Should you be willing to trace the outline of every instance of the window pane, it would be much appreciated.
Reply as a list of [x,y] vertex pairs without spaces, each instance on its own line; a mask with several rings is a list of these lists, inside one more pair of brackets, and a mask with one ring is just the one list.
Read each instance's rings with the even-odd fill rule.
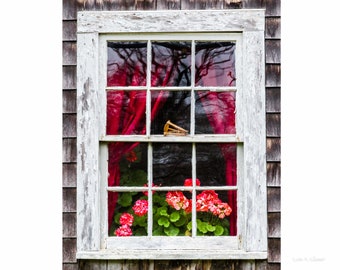
[[107,86],[145,86],[146,84],[147,46],[147,42],[108,42],[108,49],[107,72]]
[[189,192],[173,191],[167,192],[155,192],[153,195],[153,236],[191,236],[191,230],[187,227],[191,222],[191,198],[186,193],[190,194]]
[[191,144],[183,143],[168,143],[170,144],[155,143],[153,146],[153,184],[160,186],[183,186],[185,178],[191,178],[192,172],[192,148]]
[[108,187],[123,186],[146,186],[147,182],[147,143],[132,143],[117,142],[109,144],[108,174]]
[[235,92],[226,92],[204,91],[198,91],[195,95],[196,102],[195,113],[195,134],[236,134],[235,121]]
[[236,149],[236,144],[234,143],[224,144],[210,143],[208,144],[196,144],[196,163],[197,161],[196,169],[197,177],[199,180],[201,186],[233,186],[237,184],[237,180]]
[[152,42],[152,71],[151,86],[190,86],[191,82],[191,42]]
[[195,68],[196,72],[195,77],[195,86],[235,86],[236,81],[235,74],[235,42],[197,42],[195,49],[195,59],[196,63]]
[[145,115],[146,107],[146,91],[130,91],[107,91],[107,135],[142,135],[146,133],[146,119]]
[[147,223],[148,219],[147,215],[148,209],[148,202],[147,193],[139,192],[109,192],[108,196],[109,202],[109,207],[112,207],[113,207],[114,211],[110,216],[110,208],[109,209],[109,236],[118,236],[122,237],[127,236],[147,236]]
[[180,127],[190,132],[190,103],[191,95],[190,91],[166,91],[164,90],[160,91],[151,91],[151,100],[152,113],[151,134],[163,134],[164,126],[168,120]]

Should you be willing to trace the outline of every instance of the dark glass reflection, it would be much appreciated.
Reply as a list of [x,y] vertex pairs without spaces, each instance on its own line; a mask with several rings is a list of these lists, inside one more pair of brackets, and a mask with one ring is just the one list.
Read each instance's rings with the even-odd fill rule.
[[195,49],[196,52],[195,57],[195,86],[235,86],[236,81],[235,68],[235,42],[197,42]]
[[199,142],[196,146],[196,171],[197,177],[200,181],[202,186],[225,186],[236,185],[237,180],[236,169],[236,144],[234,143],[225,144],[209,143],[204,144]]
[[192,172],[192,149],[191,144],[183,143],[171,143],[167,144],[157,143],[153,143],[153,182],[155,185],[168,186],[183,186],[185,178],[191,178]]
[[147,48],[147,42],[108,42],[108,46],[107,75],[107,86],[145,86],[146,84]]
[[235,92],[225,92],[203,91],[197,91],[195,95],[196,100],[195,113],[195,134],[236,134],[235,119]]
[[151,134],[163,134],[163,130],[165,123],[169,120],[173,123],[189,131],[190,133],[190,103],[191,95],[190,91],[167,91],[163,90],[161,91],[152,91],[151,94],[152,119],[151,128]]
[[152,61],[151,74],[152,72],[151,85],[154,86],[190,86],[191,82],[190,77],[191,79],[191,43],[187,42],[152,42]]

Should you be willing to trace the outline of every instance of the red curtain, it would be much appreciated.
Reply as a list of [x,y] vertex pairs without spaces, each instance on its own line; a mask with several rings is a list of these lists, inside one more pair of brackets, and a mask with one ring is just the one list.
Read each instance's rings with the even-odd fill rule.
[[[107,92],[107,135],[118,135],[145,134],[146,130],[145,114],[146,110],[146,91],[142,90],[131,90],[127,91],[117,90]],[[134,149],[140,143],[128,143],[117,142],[109,144],[108,186],[119,186],[120,172],[119,163],[123,155]],[[151,86],[164,86],[168,85],[173,69],[171,65],[165,68],[165,74],[163,81],[159,75],[164,69],[161,67],[157,68],[151,79]],[[153,104],[151,112],[151,120],[153,120],[158,111],[166,101],[167,91],[157,91],[157,95]],[[116,192],[108,192],[108,228],[110,228],[113,218],[118,195]],[[112,82],[116,85],[127,85],[127,72],[117,72],[108,79],[108,83]],[[145,79],[143,80],[138,66],[136,66],[134,72],[133,78],[130,86],[134,86],[145,85]]]
[[[207,115],[209,122],[215,134],[235,134],[235,94],[232,92],[198,91],[199,98]],[[237,177],[236,170],[237,166],[236,153],[236,148],[235,144],[225,144],[220,144],[221,151],[225,159],[226,177],[226,186],[237,185]],[[232,212],[230,216],[230,235],[234,236],[237,235],[237,199],[235,191],[227,191],[228,203],[232,209]],[[211,75],[216,72],[213,68],[209,70],[210,76],[202,77],[203,86],[216,86],[216,81],[214,81],[215,76]],[[230,80],[230,84],[234,83]]]

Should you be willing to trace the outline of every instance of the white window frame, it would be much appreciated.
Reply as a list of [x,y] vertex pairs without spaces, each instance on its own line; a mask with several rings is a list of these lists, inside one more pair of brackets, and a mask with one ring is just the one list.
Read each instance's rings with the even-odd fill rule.
[[[77,53],[77,116],[77,258],[82,259],[267,259],[267,214],[266,191],[266,153],[265,108],[264,9],[235,10],[125,11],[92,11],[78,12]],[[238,143],[237,157],[238,207],[237,236],[211,237],[148,237],[107,237],[107,146],[105,142],[115,140],[117,136],[106,136],[106,40],[111,40],[116,36],[118,40],[123,36],[128,40],[145,40],[148,36],[171,32],[172,37],[183,38],[183,34],[188,35],[196,35],[200,33],[207,38],[219,40],[221,36],[234,36],[237,41],[236,58],[237,85],[236,94],[236,135],[217,136],[219,141]],[[204,142],[217,140],[213,135],[201,137],[190,134],[183,139],[189,142]],[[150,136],[125,136],[125,141],[150,141]],[[154,136],[153,141],[173,141],[174,137]]]

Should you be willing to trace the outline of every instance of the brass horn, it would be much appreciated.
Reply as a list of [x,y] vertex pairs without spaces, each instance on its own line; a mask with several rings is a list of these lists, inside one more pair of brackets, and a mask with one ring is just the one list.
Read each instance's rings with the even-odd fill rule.
[[188,131],[174,124],[169,120],[168,120],[164,126],[164,136],[170,135],[183,136],[187,135]]

